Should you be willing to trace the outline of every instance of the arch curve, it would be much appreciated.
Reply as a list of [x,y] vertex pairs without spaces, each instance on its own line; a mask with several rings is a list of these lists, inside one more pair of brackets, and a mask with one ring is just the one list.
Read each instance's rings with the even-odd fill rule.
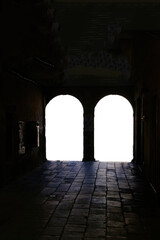
[[55,96],[52,100],[50,100],[46,107],[45,116],[46,114],[46,156],[48,160],[82,160],[83,156],[83,107],[80,101],[75,97],[71,95],[65,94],[67,95],[59,95]]
[[133,158],[133,108],[130,102],[123,96],[114,94],[115,95],[108,95],[104,97],[96,104],[95,109],[95,130],[94,134],[95,156],[95,160],[108,161],[125,161],[130,162]]
[[130,97],[125,95],[125,94],[117,92],[112,92],[112,91],[106,94],[106,93],[100,95],[96,101],[95,104],[95,108],[99,102],[103,99],[104,99],[109,96],[119,96],[123,98],[127,101],[128,101],[128,102],[132,107],[134,111],[134,99],[133,99]]

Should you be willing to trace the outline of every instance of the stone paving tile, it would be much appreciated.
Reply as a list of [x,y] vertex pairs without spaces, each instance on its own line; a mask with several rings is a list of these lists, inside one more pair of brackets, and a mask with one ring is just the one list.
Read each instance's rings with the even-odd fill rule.
[[[118,236],[108,236],[107,235],[106,240],[128,240],[128,237]],[[136,240],[138,238],[133,239]]]
[[78,216],[70,216],[68,220],[68,223],[72,224],[81,225],[86,225],[87,221],[87,217],[85,216],[83,216],[79,215],[81,216],[76,217]]
[[37,240],[59,240],[60,239],[59,235],[57,238],[55,235],[53,239],[53,236],[44,235],[42,236]]
[[63,231],[63,227],[56,227],[58,226],[54,227],[48,227],[50,226],[46,227],[43,233],[45,236],[53,236],[60,237],[60,235],[61,235]]
[[106,214],[106,208],[102,209],[98,208],[95,208],[91,207],[90,210],[90,214],[94,214],[98,215],[101,214],[99,215],[103,214]]
[[117,207],[121,208],[121,204],[122,204],[120,200],[107,200],[107,205],[111,207]]
[[117,213],[109,212],[108,211],[107,216],[108,221],[113,221],[124,222],[124,217],[122,213],[123,212]]
[[73,236],[73,234],[67,236],[63,236],[59,239],[62,240],[83,240],[83,237],[81,236],[75,235],[77,236]]
[[81,204],[77,203],[79,204],[75,203],[73,206],[73,208],[80,209],[89,209],[90,205],[91,204],[83,204],[79,203]]
[[62,200],[59,204],[57,208],[57,209],[66,210],[71,210],[74,202],[72,201],[66,201]]
[[88,240],[106,240],[106,237],[99,237],[97,238],[98,237],[93,238],[95,237],[88,237],[90,238],[86,237],[83,239]]
[[83,233],[75,232],[64,232],[61,239],[65,240],[68,239],[66,240],[71,239],[76,239],[74,240],[78,239],[76,240],[83,239]]
[[57,191],[61,191],[59,192],[63,191],[61,192],[67,192],[67,191],[71,185],[72,184],[68,184],[64,183],[66,184],[62,183],[58,188]]
[[[118,228],[122,228],[126,225],[125,224],[124,222],[121,222],[117,220],[118,221],[113,220],[109,220],[107,221],[107,225],[110,229],[110,227]],[[113,228],[113,230],[114,230],[114,229]]]
[[87,217],[89,213],[89,209],[79,209],[81,208],[77,209],[73,208],[70,214],[70,216],[83,216]]
[[71,224],[73,223],[67,223],[65,226],[65,227],[64,231],[68,232],[66,231],[73,232],[77,232],[84,233],[86,228],[86,225],[76,225],[75,223]]
[[63,217],[59,218],[57,216],[57,218],[53,216],[49,221],[48,226],[51,227],[64,227],[67,221],[67,218],[61,218]]
[[102,229],[106,229],[106,221],[101,220],[97,221],[90,220],[90,222],[88,219],[87,224],[87,226],[94,229],[95,228]]
[[137,167],[132,163],[96,162],[56,161],[56,162],[47,161],[47,162],[22,178],[7,186],[0,192],[0,204],[2,207],[0,210],[0,239],[5,240],[72,240],[138,240],[159,240],[160,215],[160,207],[156,201],[149,186],[145,181],[138,171]]
[[70,214],[70,210],[66,209],[68,210],[64,209],[59,209],[57,208],[54,212],[53,216],[56,218],[68,218],[68,217]]
[[86,232],[85,233],[85,238],[92,238],[96,239],[94,238],[98,239],[102,237],[105,237],[106,235],[106,229],[103,229],[99,228],[101,229],[96,228],[92,229],[94,228],[87,228]]
[[106,218],[105,214],[89,214],[88,221],[105,221],[106,219]]
[[126,237],[127,235],[127,231],[124,226],[117,226],[119,227],[115,226],[117,227],[112,226],[110,227],[111,226],[107,227],[107,235],[110,236],[117,236],[115,237],[119,236]]

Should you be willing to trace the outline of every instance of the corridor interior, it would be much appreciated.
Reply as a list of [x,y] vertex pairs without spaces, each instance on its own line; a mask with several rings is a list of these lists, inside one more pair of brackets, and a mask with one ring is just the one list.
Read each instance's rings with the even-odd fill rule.
[[124,162],[101,162],[97,161],[93,162],[67,161],[46,161],[45,163],[29,173],[3,188],[0,194],[0,239],[3,240],[98,240],[159,240],[160,215],[160,206],[150,186],[137,167],[133,162],[128,163]]
[[[1,37],[3,53],[0,57],[0,131],[1,141],[0,154],[0,240],[159,240],[160,224],[160,95],[160,0],[32,0],[28,1],[20,0],[3,0],[2,25]],[[103,148],[108,152],[106,141],[100,141],[96,134],[96,127],[103,124],[96,124],[96,107],[99,102],[110,95],[118,95],[125,98],[132,105],[133,138],[131,162],[124,162],[117,158],[110,162],[103,161],[96,153],[96,139],[100,147],[105,143]],[[61,95],[69,95],[75,98],[83,107],[81,113],[81,154],[79,159],[51,157],[46,155],[46,121],[45,110],[49,102]],[[122,111],[118,107],[119,113],[113,118],[119,122]],[[65,149],[61,146],[63,135],[61,136],[59,154]],[[58,121],[67,119],[68,113],[65,113]],[[51,147],[55,152],[56,148],[51,139]],[[127,153],[129,149],[126,145],[122,152]],[[121,135],[125,135],[120,124]],[[53,117],[55,121],[57,113],[54,113]],[[117,147],[111,152],[118,152]],[[71,152],[74,147],[71,143]],[[54,131],[51,136],[56,136]],[[71,109],[75,116],[75,110]]]

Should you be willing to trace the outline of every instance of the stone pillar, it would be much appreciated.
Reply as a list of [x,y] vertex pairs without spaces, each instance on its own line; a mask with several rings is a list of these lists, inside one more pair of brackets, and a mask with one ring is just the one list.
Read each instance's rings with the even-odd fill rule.
[[94,109],[86,109],[84,112],[84,156],[83,161],[95,161],[94,156]]

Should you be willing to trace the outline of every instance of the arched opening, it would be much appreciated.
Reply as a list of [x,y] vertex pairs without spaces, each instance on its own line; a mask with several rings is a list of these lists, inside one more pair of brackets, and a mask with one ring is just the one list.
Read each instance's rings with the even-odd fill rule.
[[95,128],[94,135],[95,157],[96,160],[105,161],[119,161],[130,162],[133,158],[133,109],[129,101],[125,98],[121,96],[117,95],[109,95],[102,98],[97,104],[95,108]]
[[45,114],[46,118],[46,158],[49,160],[74,160],[78,161],[82,160],[83,154],[83,109],[82,105],[78,99],[70,95],[59,95],[51,100],[47,105]]

